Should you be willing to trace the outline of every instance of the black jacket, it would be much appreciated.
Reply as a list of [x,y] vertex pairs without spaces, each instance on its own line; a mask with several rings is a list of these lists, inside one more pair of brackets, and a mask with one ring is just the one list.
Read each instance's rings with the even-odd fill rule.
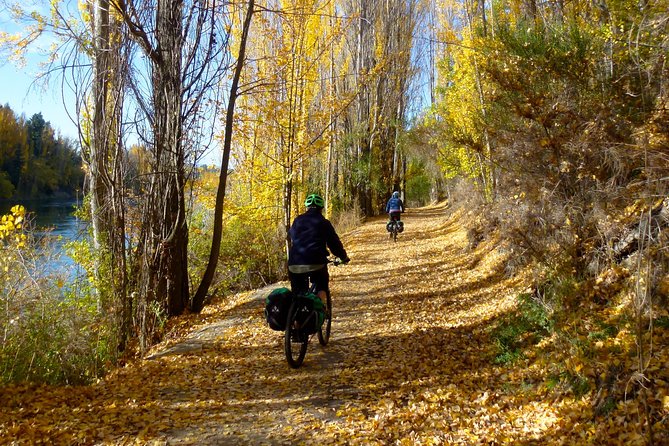
[[298,216],[294,221],[289,231],[289,236],[292,242],[289,254],[288,265],[315,265],[327,263],[328,249],[336,256],[342,259],[347,259],[347,255],[342,243],[330,221],[325,218],[319,209],[314,208],[310,208],[305,213]]

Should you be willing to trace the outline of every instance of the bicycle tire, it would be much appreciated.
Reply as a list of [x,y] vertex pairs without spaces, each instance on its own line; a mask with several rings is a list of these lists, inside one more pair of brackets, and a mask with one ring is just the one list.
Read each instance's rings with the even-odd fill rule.
[[325,315],[325,319],[323,323],[318,332],[318,338],[320,345],[325,346],[328,344],[331,332],[332,314],[332,303],[330,293],[328,290],[326,300],[327,310]]
[[284,339],[284,351],[288,364],[293,368],[298,368],[302,365],[307,349],[309,337],[301,333],[299,329],[296,325],[297,309],[297,302],[294,300],[290,307],[287,318]]

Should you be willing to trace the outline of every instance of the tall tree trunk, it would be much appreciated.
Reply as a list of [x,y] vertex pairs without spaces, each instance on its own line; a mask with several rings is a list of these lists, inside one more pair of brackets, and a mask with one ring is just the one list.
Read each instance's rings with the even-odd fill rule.
[[225,199],[227,176],[231,148],[232,130],[234,115],[235,103],[238,96],[238,85],[245,59],[246,44],[248,37],[252,16],[254,12],[254,0],[249,0],[242,31],[238,57],[230,89],[230,96],[227,108],[223,152],[214,213],[214,229],[211,248],[207,267],[199,286],[192,300],[192,310],[199,313],[204,306],[204,301],[213,279],[219,257],[222,234],[223,208]]
[[153,291],[155,299],[164,300],[168,316],[179,315],[186,309],[189,298],[187,260],[188,233],[185,206],[185,159],[182,135],[182,88],[181,77],[182,73],[183,29],[183,0],[169,0],[158,3],[156,14],[156,44],[161,56],[153,61],[153,97],[155,113],[154,122],[154,139],[156,158],[156,175],[159,193],[149,198],[155,202],[151,207],[153,211],[153,228],[158,231],[158,243],[153,260],[153,269],[155,273],[150,278],[149,290]]
[[93,233],[93,246],[97,253],[101,254],[95,265],[95,275],[99,274],[100,263],[104,261],[104,253],[109,253],[111,272],[109,290],[98,290],[98,299],[99,309],[115,318],[118,332],[118,351],[124,351],[130,331],[131,303],[126,299],[127,291],[127,275],[125,251],[125,228],[123,195],[124,185],[123,145],[120,135],[124,84],[122,48],[124,44],[120,27],[114,25],[110,17],[108,0],[99,0],[94,11],[93,31],[95,38],[93,73],[93,107],[90,144],[90,185],[91,213]]
[[98,0],[94,12],[94,27],[95,43],[93,67],[93,108],[92,137],[90,141],[89,154],[90,162],[91,214],[93,234],[93,245],[96,250],[100,248],[104,221],[106,221],[102,214],[104,201],[106,196],[104,187],[103,176],[106,169],[105,161],[106,157],[106,115],[108,78],[110,54],[109,41],[110,28],[109,19],[109,0]]
[[[484,154],[477,153],[477,157],[481,171],[480,178],[482,186],[482,196],[485,201],[493,201],[495,198],[496,190],[494,165],[492,163],[492,146],[490,136],[486,125],[482,130],[485,150]],[[475,75],[475,79],[481,113],[485,121],[487,114],[487,106],[484,93],[482,79],[476,55],[472,56]],[[484,37],[486,30],[485,5],[484,0],[482,0],[481,7],[481,20],[483,21]],[[468,11],[468,26],[470,33],[474,34],[474,28],[473,24],[474,16]]]
[[[336,121],[336,117],[334,113],[334,109],[330,107],[330,116],[329,120],[331,129],[326,160],[325,196],[326,213],[326,217],[331,217],[332,213],[331,195],[332,179],[332,165],[335,147],[335,135],[337,130]],[[336,92],[335,71],[334,67],[335,63],[334,50],[334,43],[330,41],[329,56],[329,60],[330,96],[333,100],[336,96]],[[330,17],[330,29],[332,30],[334,27],[333,23],[334,17]]]
[[[107,167],[106,163],[108,147],[108,129],[107,106],[110,66],[110,35],[109,4],[108,0],[98,0],[95,4],[93,26],[94,39],[93,82],[92,94],[93,98],[92,127],[92,133],[89,143],[89,176],[91,216],[93,243],[93,247],[97,253],[101,252],[104,242],[104,235],[108,229],[104,224],[109,221],[107,214],[106,200],[108,195],[105,180]],[[97,306],[102,310],[103,304],[100,299]],[[97,276],[99,269],[99,265],[95,266]]]
[[112,256],[112,267],[113,295],[118,304],[119,333],[118,346],[118,351],[124,351],[131,333],[133,303],[128,294],[127,258],[125,245],[126,237],[125,225],[124,180],[125,174],[123,161],[124,157],[122,143],[119,138],[116,147],[112,177],[111,199],[113,216],[112,229],[113,233],[110,239],[110,245]]
[[283,188],[283,213],[284,221],[283,221],[285,232],[285,245],[286,253],[288,253],[290,249],[290,242],[289,231],[291,223],[292,206],[293,180],[294,172],[292,158],[288,163],[288,165],[285,169],[285,178]]

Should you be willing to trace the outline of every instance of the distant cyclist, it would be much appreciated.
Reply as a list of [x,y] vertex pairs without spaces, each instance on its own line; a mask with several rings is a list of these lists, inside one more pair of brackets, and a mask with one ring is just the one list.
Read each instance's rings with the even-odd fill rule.
[[402,200],[400,199],[398,191],[394,191],[391,197],[387,202],[385,210],[387,214],[389,214],[390,221],[401,221],[401,215],[405,210],[405,208]]
[[321,214],[325,202],[319,194],[309,194],[305,200],[306,212],[296,217],[289,231],[289,236],[291,243],[288,259],[288,268],[292,291],[297,294],[309,290],[309,279],[315,284],[317,294],[325,306],[327,301],[326,294],[329,289],[329,275],[327,265],[328,249],[344,263],[348,263],[349,259],[341,241],[330,221]]

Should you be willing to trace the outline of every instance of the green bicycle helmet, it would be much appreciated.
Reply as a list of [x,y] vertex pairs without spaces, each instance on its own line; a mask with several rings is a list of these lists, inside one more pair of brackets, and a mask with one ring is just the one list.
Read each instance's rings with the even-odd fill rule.
[[312,207],[323,208],[324,206],[324,202],[323,198],[319,195],[314,193],[308,195],[305,201],[305,206],[308,207]]

